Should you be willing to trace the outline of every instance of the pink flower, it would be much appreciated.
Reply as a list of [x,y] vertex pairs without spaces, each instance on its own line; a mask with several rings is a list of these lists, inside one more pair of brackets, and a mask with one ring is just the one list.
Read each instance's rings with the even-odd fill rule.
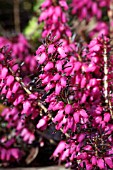
[[28,114],[30,110],[31,106],[31,103],[28,101],[24,101],[23,103],[23,107],[22,114]]
[[62,87],[59,83],[57,83],[55,89],[55,94],[58,95],[59,95]]
[[55,67],[56,65],[57,70],[62,72],[62,65],[63,65],[62,61],[59,60],[57,61]]
[[42,120],[41,118],[36,126],[39,130],[40,128],[43,129],[47,126],[47,124],[48,118],[49,117],[46,116],[42,117]]
[[80,115],[85,118],[89,117],[88,116],[85,110],[81,109],[83,110],[80,110]]
[[48,47],[48,54],[53,54],[56,50],[54,46],[54,44],[50,44]]
[[3,67],[0,74],[1,74],[0,77],[1,78],[3,79],[6,78],[8,71],[9,70],[5,67]]
[[109,122],[110,120],[110,113],[105,113],[104,116],[104,120],[105,122]]
[[75,112],[73,116],[74,116],[75,123],[78,123],[80,119],[80,117],[79,112]]
[[12,93],[16,93],[20,86],[21,85],[17,82],[15,82],[12,88]]
[[53,68],[54,66],[55,65],[51,62],[48,62],[44,68],[44,71],[47,71]]
[[59,47],[58,48],[57,50],[61,57],[62,58],[66,57],[65,50],[64,52],[63,48]]
[[106,164],[111,168],[113,168],[113,159],[110,157],[105,157],[104,159]]
[[24,98],[24,95],[22,94],[20,95],[16,98],[16,99],[13,104],[15,105],[13,106],[17,106],[19,103],[23,102]]
[[72,105],[68,104],[65,106],[65,112],[66,114],[70,114],[72,111]]
[[64,113],[63,115],[64,110],[59,110],[57,114],[54,118],[53,122],[56,123],[54,122],[59,122],[63,119],[64,115]]
[[97,160],[98,167],[101,169],[104,169],[105,168],[105,164],[103,158],[102,160],[101,158]]
[[67,84],[66,79],[65,77],[61,77],[60,82],[61,80],[61,85],[62,87],[66,87],[66,82]]
[[60,141],[60,142],[57,147],[53,153],[53,157],[58,157],[59,154],[63,153],[64,149],[65,149],[66,145],[65,141]]
[[36,56],[36,60],[38,60],[39,64],[43,64],[47,58],[47,54],[45,52],[40,55],[42,56],[38,55]]
[[91,159],[92,165],[96,165],[97,163],[97,158],[94,156],[93,155]]

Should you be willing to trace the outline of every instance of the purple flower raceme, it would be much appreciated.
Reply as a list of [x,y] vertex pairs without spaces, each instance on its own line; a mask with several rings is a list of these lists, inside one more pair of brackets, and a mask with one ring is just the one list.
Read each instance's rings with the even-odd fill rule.
[[109,34],[109,28],[107,23],[100,21],[98,21],[94,28],[90,31],[89,35],[91,38],[95,36],[95,35],[102,36],[103,35],[108,36]]
[[110,5],[110,0],[94,0],[96,1],[90,0],[85,0],[81,1],[77,0],[72,0],[69,5],[71,11],[70,16],[71,17],[75,18],[75,21],[73,18],[73,26],[78,34],[80,35],[80,39],[82,35],[83,41],[84,39],[86,43],[89,43],[89,40],[95,37],[105,35],[105,36],[109,36],[109,26],[108,19],[106,19],[103,17],[108,15],[108,13]]
[[[68,16],[67,11],[69,8],[67,3],[66,0],[52,1],[54,0],[45,0],[41,6],[41,14],[38,20],[39,24],[40,22],[44,22],[44,28],[42,32],[42,38],[47,38],[45,37],[50,36],[54,39],[54,43],[55,41],[59,43],[59,44],[61,43],[64,50],[62,50],[62,48],[58,47],[59,54],[62,53],[62,57],[65,57],[67,53],[71,53],[76,51],[76,45],[77,43],[72,40],[72,33],[70,28],[68,24],[67,25],[68,20]],[[56,49],[53,44],[50,44],[50,46],[48,46],[48,53],[50,54],[54,53]],[[46,55],[44,53],[43,56],[41,63],[46,57]],[[42,49],[45,47],[41,46]],[[57,64],[60,65],[60,63]]]
[[67,24],[66,21],[67,23],[67,17],[65,11],[68,10],[68,6],[65,0],[54,1],[50,0],[46,0],[46,2],[45,0],[41,6],[41,11],[42,11],[40,16],[38,20],[40,22],[44,21],[45,24],[43,34],[42,32],[42,37],[44,38],[51,33],[52,33],[53,36],[55,36],[55,40],[57,40],[61,38],[62,38],[62,34],[64,36],[71,37],[71,33],[70,29]]
[[[32,78],[23,73],[19,73],[19,64],[17,61],[18,52],[23,51],[23,47],[19,42],[19,47],[15,44],[11,47],[13,50],[12,57],[10,57],[9,52],[2,49],[0,55],[0,97],[3,103],[13,107],[11,108],[5,108],[1,115],[7,123],[5,124],[5,128],[9,129],[9,128],[13,127],[17,130],[14,131],[16,136],[20,136],[24,142],[31,144],[35,139],[33,132],[35,128],[31,131],[27,126],[27,120],[35,120],[36,117],[35,127],[44,131],[51,122],[55,124],[55,130],[60,130],[62,133],[62,139],[55,150],[52,156],[54,158],[58,158],[60,162],[66,162],[66,167],[70,167],[73,169],[84,170],[101,169],[113,169],[113,117],[112,106],[113,102],[112,85],[112,61],[112,55],[110,55],[111,48],[110,45],[110,40],[104,36],[100,36],[91,41],[80,54],[77,50],[76,43],[72,42],[70,27],[65,23],[68,21],[66,13],[68,6],[65,0],[54,1],[50,0],[46,0],[41,7],[42,12],[38,22],[44,21],[45,25],[42,35],[43,38],[47,37],[42,45],[36,50],[36,55],[33,59],[33,65],[31,61],[31,66],[28,73],[33,73]],[[105,7],[109,1],[97,1],[97,3],[90,0],[81,2],[75,1],[71,3],[78,3],[73,8],[73,12],[76,13],[76,10],[82,9],[82,13],[78,16],[82,19],[88,14],[88,20],[95,14],[99,20],[101,18],[102,14],[100,7]],[[19,152],[17,147],[12,154],[14,148],[13,145],[16,140],[14,136],[10,139],[6,139],[3,135],[1,141],[3,144],[0,151],[1,160],[10,160],[12,157],[17,159],[19,156]],[[25,58],[22,56],[19,57],[20,61],[25,60],[25,67],[22,67],[22,70],[26,70],[27,65],[31,60],[27,52],[30,50],[25,50]],[[24,45],[27,46],[27,43],[21,35],[18,41],[22,40]],[[21,116],[26,116],[25,120],[20,120],[18,112]],[[8,41],[9,45],[10,47],[13,42]],[[6,39],[2,39],[3,43],[7,41]],[[8,153],[6,152],[6,148],[8,148]],[[22,82],[20,77],[22,77]]]
[[11,50],[11,57],[14,59],[16,59],[16,62],[19,64],[23,63],[23,65],[21,67],[21,74],[25,74],[34,73],[36,70],[36,61],[34,57],[31,53],[31,48],[26,38],[21,34],[18,35],[13,37],[8,39],[9,38],[1,37],[0,38],[0,48],[4,47],[2,46],[7,46],[9,50],[10,52]]
[[[66,166],[70,166],[78,169],[85,168],[88,170],[95,168],[105,169],[113,167],[113,156],[110,154],[113,148],[112,141],[112,116],[111,109],[109,103],[113,104],[112,103],[112,99],[109,100],[109,91],[112,89],[111,82],[107,81],[112,77],[106,73],[112,69],[111,65],[112,64],[108,65],[109,61],[107,60],[106,56],[110,51],[109,39],[103,36],[93,39],[83,52],[82,57],[82,61],[78,61],[77,54],[75,56],[66,54],[63,47],[57,43],[52,41],[49,39],[49,44],[45,44],[38,48],[36,58],[41,69],[41,73],[39,76],[41,80],[41,84],[44,89],[46,94],[45,101],[48,105],[48,110],[52,115],[56,130],[62,129],[63,134],[68,134],[69,139],[60,142],[57,148],[53,154],[53,157],[59,157],[59,161],[67,161]],[[47,121],[46,117],[42,117],[42,127],[45,126],[45,119],[47,125]],[[108,68],[104,66],[107,64]],[[53,53],[49,52],[52,51]]]
[[[54,60],[53,60],[52,56],[45,51],[39,53],[38,49],[37,52],[36,58],[39,64],[40,64],[41,59],[43,58],[43,54],[47,56],[46,57],[42,64],[42,72],[39,76],[42,82],[42,85],[47,93],[51,91],[51,94],[46,96],[48,97],[44,100],[49,104],[48,111],[52,111],[57,113],[53,120],[57,124],[56,127],[58,131],[63,125],[64,132],[66,132],[70,129],[74,129],[72,131],[76,131],[76,123],[81,122],[81,121],[85,123],[88,121],[88,114],[86,108],[84,109],[79,106],[84,105],[88,105],[89,101],[92,103],[95,102],[95,103],[99,101],[101,99],[97,98],[97,91],[99,97],[100,95],[98,86],[100,85],[100,81],[93,77],[90,73],[95,71],[96,66],[94,64],[94,68],[89,65],[90,64],[83,63],[77,60],[75,57],[71,56],[68,57],[65,53],[62,47],[57,47],[55,43],[53,48],[56,48],[55,54],[55,56],[53,52]],[[44,49],[48,49],[48,45],[47,47],[46,45]],[[39,49],[40,50],[41,46]],[[60,48],[60,53],[59,51]]]
[[[31,115],[32,112],[32,118],[36,117],[39,113],[37,108],[36,110],[35,107],[32,107],[33,103],[36,103],[36,99],[38,98],[38,94],[37,92],[29,93],[31,91],[28,91],[28,93],[23,89],[26,89],[26,85],[29,89],[29,84],[31,81],[31,79],[26,77],[23,78],[23,82],[21,82],[21,78],[17,77],[19,76],[19,71],[18,73],[19,67],[17,63],[15,63],[15,59],[9,57],[6,51],[5,54],[3,53],[0,54],[0,96],[2,101],[3,99],[5,105],[6,104],[10,104],[16,106],[14,107],[18,107],[19,106],[21,110],[21,114],[26,114],[27,116]],[[23,84],[24,88],[22,86]]]
[[[5,127],[6,128],[5,132],[1,133],[2,134],[0,141],[0,160],[4,163],[8,163],[15,160],[17,161],[23,157],[21,156],[25,155],[26,149],[24,153],[24,151],[25,147],[20,149],[20,144],[22,148],[23,146],[23,142],[27,148],[27,144],[29,148],[33,142],[34,142],[35,138],[34,132],[36,128],[36,123],[34,126],[31,122],[26,120],[32,120],[32,121],[37,117],[39,116],[40,110],[37,105],[37,99],[39,98],[38,93],[39,92],[30,91],[31,86],[30,83],[32,82],[31,78],[26,76],[26,74],[22,74],[23,82],[21,79],[19,73],[20,67],[18,63],[16,61],[16,56],[15,58],[11,56],[10,52],[10,48],[2,47],[1,51],[0,52],[0,97],[1,103],[2,103],[8,107],[3,110],[1,114],[0,119],[2,123]],[[29,70],[29,72],[33,73],[34,71],[33,72]],[[35,58],[34,61],[36,61]],[[11,138],[11,143],[10,141]]]
[[97,19],[101,19],[102,17],[102,8],[106,7],[109,8],[109,6],[110,0],[100,0],[102,1],[98,0],[95,1],[91,0],[85,0],[81,1],[77,0],[73,0],[71,4],[72,10],[72,14],[76,14],[79,19],[82,20],[84,19],[89,20],[93,17],[95,16]]
[[[88,118],[88,114],[85,110],[80,108],[79,104],[85,103],[87,97],[90,93],[90,91],[84,94],[84,92],[80,92],[76,91],[81,87],[83,88],[83,91],[86,84],[86,79],[80,72],[82,68],[82,63],[78,61],[75,57],[71,56],[67,56],[62,46],[58,45],[57,43],[51,42],[53,44],[46,45],[45,43],[45,47],[40,46],[36,53],[36,58],[40,66],[41,66],[42,72],[39,76],[41,80],[42,84],[40,85],[44,88],[45,92],[45,93],[49,93],[51,90],[51,92],[47,97],[45,100],[49,104],[48,111],[52,111],[57,113],[54,119],[53,120],[54,123],[57,123],[56,128],[58,131],[63,125],[63,129],[64,133],[68,131],[70,129],[72,129],[72,131],[75,131],[76,127],[75,121],[77,121],[76,116],[74,116],[78,113],[79,115],[78,122],[81,118],[83,122],[87,122]],[[54,46],[54,53],[52,54],[48,53],[48,49],[46,52],[46,49],[50,48],[51,45],[52,49]],[[79,85],[80,81],[76,80],[79,78],[80,80],[83,79],[82,84]],[[76,97],[78,98],[78,99],[76,103],[74,102]],[[78,87],[74,87],[77,82]],[[46,56],[44,60],[43,61],[43,56]],[[75,71],[77,75],[75,76]],[[80,76],[78,78],[76,76]],[[79,108],[77,109],[78,106]]]
[[19,115],[19,110],[15,107],[11,108],[6,108],[1,112],[0,119],[0,128],[1,126],[0,134],[1,132],[0,141],[0,161],[2,161],[2,163],[8,163],[16,160],[17,161],[18,161],[24,156],[26,151],[24,147],[22,147],[22,145],[23,141],[26,146],[28,145],[26,144],[32,144],[32,143],[35,139],[35,137],[32,130],[27,126],[26,121],[27,120],[23,120]]
[[55,158],[59,157],[60,161],[66,161],[66,167],[72,167],[72,169],[80,169],[84,168],[87,170],[98,169],[108,169],[108,166],[111,170],[113,167],[113,158],[112,154],[113,150],[113,143],[112,145],[113,139],[112,135],[113,125],[111,124],[106,124],[104,128],[99,129],[93,126],[90,126],[90,128],[86,127],[84,129],[82,128],[80,129],[81,131],[76,130],[76,134],[70,139],[66,141],[61,141],[58,145],[56,149],[53,154],[54,159]]

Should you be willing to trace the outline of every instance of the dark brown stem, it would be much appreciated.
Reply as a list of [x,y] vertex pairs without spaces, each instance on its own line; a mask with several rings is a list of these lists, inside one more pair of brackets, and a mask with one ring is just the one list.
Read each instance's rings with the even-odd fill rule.
[[19,7],[19,0],[13,0],[14,4],[14,20],[15,30],[16,32],[20,32],[20,19],[19,12],[20,14]]

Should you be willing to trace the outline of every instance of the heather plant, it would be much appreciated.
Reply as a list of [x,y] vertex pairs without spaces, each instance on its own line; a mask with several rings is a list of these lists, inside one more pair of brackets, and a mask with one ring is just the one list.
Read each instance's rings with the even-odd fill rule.
[[27,40],[24,36],[25,35],[20,34],[19,35],[15,35],[9,38],[1,37],[0,38],[0,48],[4,47],[2,46],[7,46],[9,51],[11,51],[11,56],[15,61],[17,64],[21,64],[22,65],[21,63],[23,62],[23,66],[21,66],[22,72],[21,70],[21,74],[28,74],[33,73],[36,68],[36,62],[34,57],[33,56],[32,51],[30,45]]
[[[80,38],[82,38],[85,43],[89,43],[89,41],[93,38],[101,35],[105,35],[108,36],[109,34],[109,23],[108,14],[110,3],[110,1],[105,0],[101,1],[95,0],[97,1],[91,1],[93,0],[87,1],[88,0],[82,1],[74,0],[72,1],[71,1],[69,5],[70,5],[71,10],[70,11],[71,25],[73,29],[73,32],[78,33],[76,34],[80,36]],[[76,4],[78,5],[75,5]]]
[[[43,118],[44,125],[39,122],[37,128],[43,128],[46,124],[46,127],[48,123],[48,119],[54,121],[56,130],[61,130],[64,135],[68,139],[62,140],[56,149],[53,154],[53,158],[59,157],[60,162],[66,160],[66,167],[70,167],[73,169],[79,168],[78,169],[84,168],[89,169],[107,169],[107,167],[113,168],[112,155],[112,151],[113,147],[112,143],[113,139],[112,134],[112,119],[113,115],[112,110],[112,87],[111,82],[107,83],[109,78],[110,80],[111,74],[108,75],[109,69],[111,72],[111,64],[106,60],[107,55],[110,51],[109,39],[105,37],[94,38],[90,43],[83,52],[82,57],[82,61],[77,61],[77,55],[73,56],[69,56],[65,53],[64,49],[57,44],[53,43],[50,38],[47,45],[39,47],[36,53],[36,58],[38,62],[42,67],[42,74],[39,75],[42,84],[42,86],[47,94],[49,90],[49,93],[46,97],[45,102],[49,104],[47,109],[49,110],[44,112],[49,115],[47,120],[46,114]],[[52,47],[54,60],[49,52],[50,47]],[[110,69],[107,68],[108,64]],[[103,67],[101,70],[100,66]]]
[[87,20],[91,20],[91,18],[95,16],[98,19],[102,19],[102,15],[103,13],[102,8],[106,8],[105,7],[109,8],[110,0],[101,0],[103,1],[95,0],[97,1],[89,0],[91,1],[86,0],[80,1],[76,0],[72,0],[71,6],[72,8],[72,12],[71,10],[72,14],[78,15],[76,16],[81,20],[85,19]]
[[[17,76],[21,75],[22,78],[24,75],[24,83],[26,83],[31,79],[27,77],[27,73],[31,73],[31,75],[34,71],[35,67],[31,67],[32,65],[36,66],[36,63],[34,59],[32,63],[31,59],[32,55],[30,53],[30,46],[29,48],[28,43],[22,34],[17,37],[13,37],[15,38],[13,40],[9,40],[3,37],[0,38],[1,45],[0,62],[0,103],[2,103],[7,106],[1,113],[0,118],[1,123],[0,125],[1,129],[0,134],[1,132],[0,141],[0,155],[1,165],[8,165],[10,161],[11,162],[15,160],[19,161],[25,154],[27,150],[26,147],[30,148],[30,144],[34,141],[35,137],[33,129],[30,129],[31,125],[27,125],[27,120],[24,120],[21,115],[25,117],[25,112],[29,110],[30,108],[30,101],[29,103],[27,99],[25,102],[25,94],[23,90],[21,89],[20,82],[17,81],[21,81]],[[22,61],[23,62],[28,63],[27,67],[25,66],[26,67],[21,66]],[[23,107],[21,107],[21,103],[24,99]],[[12,54],[10,57],[10,50],[12,50]],[[20,71],[20,67],[21,69],[21,74]],[[28,111],[31,112],[31,110]],[[26,71],[25,73],[23,72]]]
[[29,145],[34,141],[35,137],[33,131],[30,129],[25,120],[21,119],[21,117],[19,117],[19,109],[18,111],[16,107],[12,107],[14,108],[6,108],[2,111],[0,119],[0,126],[2,129],[1,128],[0,143],[0,161],[2,165],[8,165],[10,161],[10,163],[15,161],[15,160],[19,162],[22,157],[23,156],[24,156],[27,150],[26,147],[30,148],[31,147],[26,145],[30,144]]
[[[0,155],[1,165],[9,165],[13,161],[20,162],[22,158],[26,156],[29,152],[29,149],[31,153],[33,152],[32,156],[28,156],[26,159],[26,163],[28,164],[36,157],[38,152],[37,148],[40,146],[44,147],[43,135],[36,130],[36,126],[37,128],[41,122],[42,124],[43,118],[41,120],[41,110],[39,105],[41,105],[40,100],[43,95],[43,88],[40,94],[36,88],[36,83],[38,74],[38,66],[35,58],[32,54],[31,49],[29,44],[23,35],[21,34],[16,36],[9,39],[2,37],[0,39],[1,43],[0,60],[0,103],[6,106],[2,111],[0,116],[1,124],[0,123],[1,131],[1,137],[0,142],[1,140]],[[1,130],[4,125],[4,131]],[[35,150],[32,149],[35,148]]]
[[[20,150],[18,148],[18,142],[16,136],[20,136],[22,141],[26,143],[31,144],[35,141],[37,128],[42,133],[49,125],[54,124],[55,129],[54,133],[58,130],[61,134],[61,140],[50,158],[57,159],[59,163],[65,163],[66,168],[82,170],[96,170],[101,169],[106,170],[113,169],[113,112],[112,107],[113,103],[112,68],[112,47],[110,38],[107,37],[109,32],[111,38],[111,33],[106,25],[106,22],[102,21],[104,12],[102,8],[106,8],[108,11],[110,1],[73,1],[69,4],[64,0],[45,0],[41,6],[41,14],[38,20],[39,23],[44,22],[44,27],[42,34],[43,43],[36,51],[36,55],[32,56],[30,53],[30,48],[27,42],[21,34],[12,41],[7,39],[1,38],[0,69],[0,95],[1,103],[8,106],[6,107],[1,114],[1,122],[5,121],[5,129],[14,129],[12,134],[4,136],[3,134],[0,139],[1,143],[1,148],[0,152],[2,161],[8,161],[12,159],[20,159],[22,154],[24,154],[24,149]],[[89,22],[93,17],[97,16],[97,24],[102,26],[94,29],[88,36],[91,38],[96,31],[99,35],[90,41],[84,43],[83,40],[77,39],[75,34],[73,34],[70,24],[68,10],[70,9],[82,22],[85,18]],[[9,42],[9,48],[8,48],[2,46]],[[15,151],[12,155],[13,148]],[[101,32],[100,28],[104,30]]]
[[[113,147],[112,143],[108,142],[109,138],[112,142],[112,116],[113,118],[112,108],[112,87],[111,83],[112,71],[112,65],[110,62],[112,56],[110,53],[110,40],[102,35],[108,35],[108,30],[107,26],[101,33],[99,33],[99,37],[93,40],[88,44],[83,52],[79,57],[79,51],[77,51],[77,43],[75,43],[75,53],[69,53],[63,45],[63,40],[60,48],[58,42],[53,44],[52,40],[46,41],[44,45],[39,48],[36,53],[36,58],[38,61],[38,63],[42,65],[42,72],[44,72],[40,76],[46,92],[50,91],[50,93],[45,100],[48,104],[48,116],[52,119],[55,124],[56,130],[61,130],[64,135],[67,139],[60,142],[58,146],[53,154],[53,157],[59,157],[59,161],[67,161],[66,167],[70,167],[73,169],[104,169],[113,168],[113,162],[112,151]],[[105,1],[92,4],[91,8],[90,18],[97,14],[97,19],[100,19],[102,16],[102,11],[98,9],[99,4],[102,7],[106,6],[106,1]],[[57,6],[59,2],[55,1],[56,5],[53,1],[45,1],[41,7],[46,9],[43,13],[50,8],[50,6]],[[48,18],[42,19],[45,21],[45,25],[44,29],[49,28],[49,23],[47,23],[49,16],[43,15]],[[82,4],[84,7],[84,2],[80,2],[81,4],[81,10],[83,11]],[[51,57],[50,48],[51,48],[53,57]],[[79,2],[75,7],[75,8],[79,7]],[[56,41],[57,33],[54,40]],[[51,28],[47,35],[51,32]],[[107,4],[109,8],[109,1]],[[88,5],[90,3],[85,3]]]

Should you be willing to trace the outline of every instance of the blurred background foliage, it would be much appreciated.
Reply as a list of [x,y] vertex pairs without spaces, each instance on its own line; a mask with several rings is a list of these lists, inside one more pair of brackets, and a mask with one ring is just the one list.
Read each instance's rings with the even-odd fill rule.
[[39,38],[40,38],[43,27],[43,24],[40,24],[40,26],[37,22],[37,19],[40,14],[40,9],[39,8],[41,4],[44,0],[36,0],[35,4],[33,6],[33,10],[32,10],[35,15],[33,15],[29,21],[27,26],[25,27],[24,31],[23,31],[25,35],[28,39],[33,39],[31,40],[35,41]]
[[22,32],[30,42],[34,49],[35,50],[38,46],[40,43],[41,32],[43,28],[43,24],[41,24],[39,25],[37,21],[38,21],[38,17],[40,14],[40,10],[39,8],[41,4],[44,0],[6,0],[0,0],[0,36],[4,36],[9,38],[20,32]]

